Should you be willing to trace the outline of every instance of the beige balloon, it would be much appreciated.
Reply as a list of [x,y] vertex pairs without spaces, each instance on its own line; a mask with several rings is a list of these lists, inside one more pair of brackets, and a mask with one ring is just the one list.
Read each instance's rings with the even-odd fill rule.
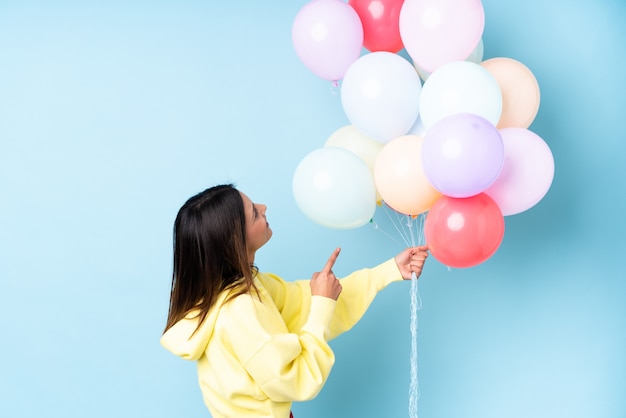
[[[373,176],[374,167],[374,163],[379,151],[383,148],[384,144],[372,139],[359,131],[354,125],[346,125],[331,134],[324,144],[325,148],[333,146],[345,149],[354,153],[366,164]],[[377,191],[376,201],[380,205],[382,199]]]
[[487,59],[479,64],[492,74],[500,87],[502,95],[502,113],[496,128],[518,127],[523,128],[528,128],[534,120],[538,112],[540,101],[540,91],[538,83],[534,75],[529,68],[520,62],[511,58],[501,57]]
[[422,151],[423,137],[416,135],[405,135],[388,142],[379,152],[375,162],[374,171],[374,181],[377,189],[386,204],[396,211],[408,215],[418,215],[427,211],[441,195],[430,183],[424,172],[422,162]]

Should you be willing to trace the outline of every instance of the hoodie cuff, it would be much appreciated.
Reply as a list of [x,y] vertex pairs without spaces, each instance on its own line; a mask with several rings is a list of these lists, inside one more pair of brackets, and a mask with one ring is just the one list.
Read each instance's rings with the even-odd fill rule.
[[326,341],[329,333],[329,325],[335,309],[337,302],[333,299],[317,295],[313,295],[311,298],[311,304],[307,323],[303,326],[302,330],[310,333]]
[[397,264],[394,257],[372,269],[372,276],[376,284],[376,288],[380,291],[388,285],[393,282],[400,281],[404,280]]

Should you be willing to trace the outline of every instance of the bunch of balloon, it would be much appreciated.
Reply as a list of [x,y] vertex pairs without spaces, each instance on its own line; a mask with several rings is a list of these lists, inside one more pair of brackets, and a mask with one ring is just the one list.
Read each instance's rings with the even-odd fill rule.
[[[318,76],[341,85],[341,105],[350,124],[335,131],[322,147],[306,156],[295,171],[293,187],[298,206],[311,219],[323,225],[338,228],[354,228],[367,223],[377,204],[409,217],[425,216],[424,234],[433,256],[448,267],[466,268],[482,263],[496,252],[503,240],[505,216],[518,214],[537,204],[548,191],[554,177],[554,161],[550,149],[542,138],[528,129],[537,114],[540,98],[537,80],[526,66],[511,58],[500,57],[483,60],[484,9],[480,0],[348,0],[313,0],[301,9],[293,24],[293,42],[297,54],[305,65]],[[403,49],[410,59],[397,53]]]

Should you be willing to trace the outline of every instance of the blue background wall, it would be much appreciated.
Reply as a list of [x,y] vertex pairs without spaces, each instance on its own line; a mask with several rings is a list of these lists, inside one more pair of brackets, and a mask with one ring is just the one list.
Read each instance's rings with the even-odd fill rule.
[[[305,278],[320,268],[335,245],[344,248],[335,272],[341,274],[385,260],[403,247],[371,224],[355,230],[335,231],[313,224],[297,209],[291,193],[291,176],[300,160],[346,122],[338,94],[332,94],[329,83],[312,75],[297,58],[291,44],[291,25],[304,0],[292,2],[136,1],[0,1],[0,417],[155,417],[208,416],[197,388],[194,365],[173,357],[157,344],[166,318],[171,269],[171,227],[176,211],[187,197],[215,183],[231,180],[255,200],[266,203],[275,238],[258,254],[257,265],[290,279]],[[555,156],[556,172],[551,190],[535,208],[507,218],[504,242],[496,254],[485,263],[469,269],[449,269],[431,258],[420,281],[419,346],[420,417],[527,417],[610,418],[626,416],[626,320],[624,259],[626,146],[623,124],[626,107],[626,4],[620,0],[581,1],[486,0],[485,57],[505,56],[520,60],[534,72],[542,91],[541,109],[531,129],[547,141]],[[384,291],[355,330],[333,341],[338,363],[319,398],[293,407],[297,417],[407,417],[409,377],[409,284],[404,282]]]

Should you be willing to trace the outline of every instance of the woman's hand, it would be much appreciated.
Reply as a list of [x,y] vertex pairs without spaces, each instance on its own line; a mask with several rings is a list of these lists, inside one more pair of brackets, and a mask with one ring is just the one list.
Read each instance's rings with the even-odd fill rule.
[[336,248],[333,252],[323,269],[319,272],[314,273],[312,279],[310,280],[311,294],[314,295],[323,296],[335,300],[337,300],[342,290],[341,284],[332,271],[332,268],[340,252],[340,248]]
[[396,263],[404,279],[408,280],[412,278],[412,273],[415,273],[417,278],[420,276],[425,262],[428,256],[428,245],[423,245],[425,246],[411,247],[406,249],[397,255],[395,258]]

